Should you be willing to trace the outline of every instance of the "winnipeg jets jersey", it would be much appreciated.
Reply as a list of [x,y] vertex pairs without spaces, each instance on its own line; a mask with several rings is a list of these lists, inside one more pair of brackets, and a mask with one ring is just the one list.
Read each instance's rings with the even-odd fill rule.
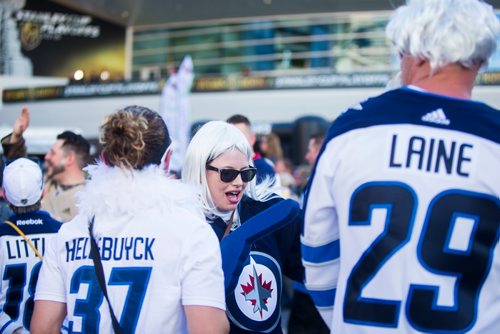
[[129,172],[101,165],[88,168],[91,179],[81,193],[80,212],[72,221],[64,224],[48,249],[40,274],[34,299],[61,302],[66,304],[69,331],[75,333],[112,333],[112,326],[110,312],[95,272],[91,252],[89,229],[90,214],[95,213],[93,235],[97,243],[110,302],[116,317],[124,333],[188,333],[184,306],[205,306],[225,310],[224,289],[219,245],[216,237],[206,222],[197,204],[195,194],[177,181],[167,179],[160,168],[150,167]]
[[[26,241],[10,226],[1,222],[0,228],[0,333],[9,333],[20,327],[29,330],[34,304],[33,299],[39,271],[42,263]],[[9,220],[17,226],[26,236],[42,256],[53,238],[59,230],[61,223],[51,218],[46,211],[35,211],[28,213],[11,216]]]
[[334,333],[457,333],[461,332],[500,333],[500,249],[498,244],[500,219],[500,112],[482,103],[445,97],[406,88],[402,88],[368,100],[348,110],[333,123],[321,152],[306,196],[305,221],[302,239],[302,256],[306,271],[306,284],[322,314]]
[[[241,259],[243,263],[242,269],[233,273],[237,283],[226,290],[226,296],[227,314],[230,321],[230,333],[234,334],[253,333],[262,333],[279,334],[283,333],[281,326],[281,308],[283,293],[283,275],[295,280],[300,280],[303,276],[303,270],[300,259],[299,237],[300,215],[294,214],[285,218],[292,220],[280,224],[280,228],[272,232],[252,243],[249,254]],[[238,207],[238,213],[242,226],[235,233],[231,232],[224,242],[235,242],[227,240],[235,237],[243,243],[245,239],[245,235],[238,235],[243,229],[247,233],[253,230],[248,224],[253,224],[266,225],[269,221],[263,213],[284,203],[282,199],[276,198],[263,202],[244,196]],[[210,224],[218,238],[222,240],[227,224],[219,217]],[[226,248],[227,244],[222,246],[223,257],[237,256],[238,249]],[[283,214],[274,212],[274,219]],[[267,221],[260,224],[259,218]],[[227,250],[232,250],[231,254]]]

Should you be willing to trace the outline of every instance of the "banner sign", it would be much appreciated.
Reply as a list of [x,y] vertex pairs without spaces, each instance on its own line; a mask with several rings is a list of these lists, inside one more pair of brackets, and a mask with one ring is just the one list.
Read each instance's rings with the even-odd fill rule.
[[[357,88],[384,87],[391,77],[389,73],[361,73],[356,74],[335,74],[269,77],[254,77],[250,76],[234,77],[200,77],[195,79],[191,91],[195,93],[212,92],[239,91],[264,90],[338,88]],[[135,82],[121,82],[86,84],[72,84],[65,86],[12,89],[3,90],[3,103],[10,103],[34,100],[56,99],[63,98],[77,98],[109,96],[156,94],[160,94],[165,82],[151,81],[139,81]],[[486,72],[479,75],[476,81],[477,85],[500,85],[500,72]]]
[[23,88],[15,89],[4,89],[2,98],[4,103],[9,103],[38,100],[57,99],[95,97],[105,96],[108,97],[112,96],[133,95],[159,94],[161,87],[160,83],[155,81],[143,81],[139,82],[120,82],[97,84],[89,84],[73,85],[50,87]]

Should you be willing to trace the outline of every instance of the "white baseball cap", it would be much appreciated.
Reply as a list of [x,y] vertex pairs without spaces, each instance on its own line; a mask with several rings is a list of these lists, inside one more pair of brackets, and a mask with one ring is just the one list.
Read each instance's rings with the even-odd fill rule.
[[6,166],[3,173],[3,183],[4,193],[8,202],[17,207],[24,207],[32,205],[38,202],[41,197],[43,189],[43,177],[41,169],[37,163],[25,158],[19,158]]

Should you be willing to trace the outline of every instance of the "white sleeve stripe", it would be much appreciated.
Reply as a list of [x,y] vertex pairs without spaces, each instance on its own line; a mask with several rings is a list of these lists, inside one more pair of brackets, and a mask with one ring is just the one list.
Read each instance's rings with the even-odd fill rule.
[[331,238],[327,240],[319,241],[315,239],[308,238],[303,234],[300,235],[300,240],[301,244],[311,247],[320,247],[331,243],[335,241],[340,239],[338,233],[335,233]]
[[328,266],[339,262],[340,259],[338,258],[328,261],[319,263],[310,262],[303,260],[302,261],[303,265],[306,266],[313,267],[317,267]]

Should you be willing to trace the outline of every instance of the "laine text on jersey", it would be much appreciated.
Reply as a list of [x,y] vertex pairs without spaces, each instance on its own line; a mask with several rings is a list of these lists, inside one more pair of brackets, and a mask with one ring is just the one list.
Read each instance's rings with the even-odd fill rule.
[[470,143],[460,142],[453,140],[446,139],[428,138],[421,136],[411,136],[407,138],[403,138],[397,134],[392,134],[391,149],[389,163],[389,168],[403,168],[439,174],[443,171],[448,175],[454,175],[462,177],[469,177],[471,168],[474,145]]

